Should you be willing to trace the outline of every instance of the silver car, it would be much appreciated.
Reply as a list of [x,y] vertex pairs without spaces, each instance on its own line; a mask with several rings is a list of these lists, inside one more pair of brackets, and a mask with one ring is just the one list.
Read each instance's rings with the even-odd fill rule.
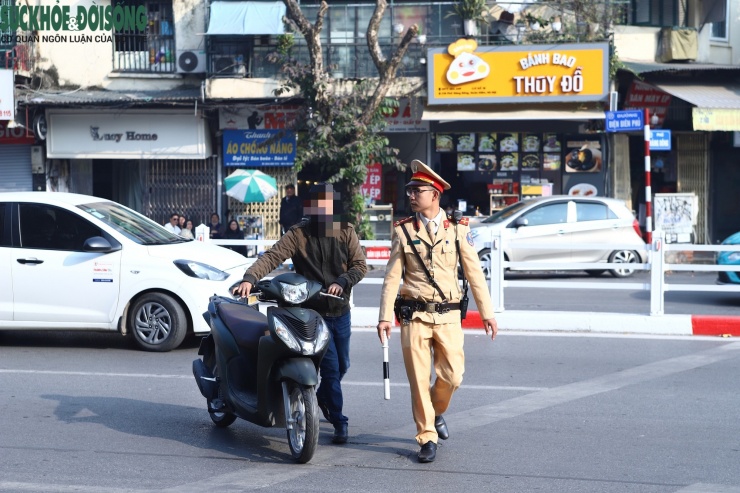
[[[501,233],[505,260],[514,262],[633,263],[645,263],[647,255],[638,222],[622,200],[596,197],[551,196],[523,200],[505,208],[482,221],[479,226],[470,230],[487,279],[489,274],[492,232],[497,231]],[[608,270],[614,277],[629,277],[636,270],[626,267]],[[596,267],[586,271],[592,275],[600,275],[607,270]],[[588,249],[572,248],[581,245],[603,245],[603,247]],[[550,248],[543,249],[529,247],[540,243]],[[535,265],[525,270],[537,270]]]

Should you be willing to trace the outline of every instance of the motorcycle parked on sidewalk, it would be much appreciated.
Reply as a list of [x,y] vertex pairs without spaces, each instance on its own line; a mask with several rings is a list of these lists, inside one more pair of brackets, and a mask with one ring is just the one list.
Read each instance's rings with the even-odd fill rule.
[[[193,373],[200,391],[207,401],[207,408],[214,425],[227,428],[238,417],[263,427],[285,426],[292,456],[298,463],[307,463],[313,456],[318,442],[319,426],[319,410],[316,395],[319,364],[327,349],[331,335],[321,315],[300,305],[319,296],[332,296],[325,292],[322,285],[294,273],[286,273],[257,283],[247,303],[221,296],[212,296],[204,316],[211,327],[211,333],[202,339],[198,353],[202,357],[193,361]],[[267,306],[266,315],[259,311],[259,302],[275,302],[278,306]]]

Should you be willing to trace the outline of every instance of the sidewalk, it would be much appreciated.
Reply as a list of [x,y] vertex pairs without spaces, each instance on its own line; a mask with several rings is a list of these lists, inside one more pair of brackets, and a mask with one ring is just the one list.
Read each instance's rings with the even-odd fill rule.
[[[740,316],[681,315],[668,315],[654,316],[635,314],[591,312],[540,311],[505,311],[496,315],[500,330],[577,332],[600,333],[668,335],[740,336]],[[378,309],[373,307],[354,307],[352,311],[352,327],[377,327]],[[463,323],[463,329],[482,329],[483,325],[478,311],[469,311]]]

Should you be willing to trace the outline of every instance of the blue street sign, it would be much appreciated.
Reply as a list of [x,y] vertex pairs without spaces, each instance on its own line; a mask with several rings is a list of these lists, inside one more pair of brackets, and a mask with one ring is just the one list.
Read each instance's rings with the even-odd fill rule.
[[671,151],[671,130],[651,130],[650,143],[650,149],[657,151]]
[[606,111],[606,132],[622,132],[643,130],[644,126],[644,115],[642,110],[625,110],[621,111]]

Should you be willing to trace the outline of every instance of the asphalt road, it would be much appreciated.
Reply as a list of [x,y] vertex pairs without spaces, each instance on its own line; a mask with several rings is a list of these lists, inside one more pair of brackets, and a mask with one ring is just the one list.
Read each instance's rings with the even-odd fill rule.
[[401,362],[397,331],[391,340],[391,400],[383,401],[381,349],[374,331],[355,331],[352,336],[352,367],[344,380],[346,413],[350,418],[350,442],[343,447],[330,444],[331,425],[322,422],[319,450],[309,465],[291,463],[284,430],[261,428],[239,420],[226,430],[213,427],[189,370],[196,355],[197,341],[191,339],[180,349],[164,354],[143,353],[120,336],[76,333],[0,332],[0,492],[221,492],[252,491],[299,492],[549,492],[740,493],[740,421],[736,418],[739,405],[740,343],[718,338],[639,338],[503,332],[493,343],[479,332],[466,334],[466,378],[446,415],[452,438],[442,443],[434,464],[417,464],[408,390]]

